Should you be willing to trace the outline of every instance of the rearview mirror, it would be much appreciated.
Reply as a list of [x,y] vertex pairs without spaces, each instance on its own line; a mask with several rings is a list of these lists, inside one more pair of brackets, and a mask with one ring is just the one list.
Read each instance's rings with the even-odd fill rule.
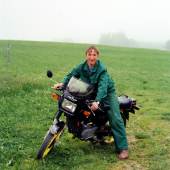
[[48,78],[52,78],[53,74],[51,70],[47,70],[47,76]]

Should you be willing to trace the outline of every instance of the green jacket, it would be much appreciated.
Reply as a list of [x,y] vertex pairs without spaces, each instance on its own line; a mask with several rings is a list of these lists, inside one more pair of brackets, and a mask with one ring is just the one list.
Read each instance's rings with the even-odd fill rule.
[[95,86],[97,90],[97,94],[95,100],[100,102],[105,99],[108,95],[110,93],[115,90],[114,87],[114,83],[110,76],[108,74],[106,68],[100,61],[101,60],[97,60],[96,65],[90,70],[88,66],[86,60],[85,62],[80,64],[76,67],[65,77],[63,81],[64,85],[66,85],[69,81],[72,76],[79,78],[83,81],[90,84]]

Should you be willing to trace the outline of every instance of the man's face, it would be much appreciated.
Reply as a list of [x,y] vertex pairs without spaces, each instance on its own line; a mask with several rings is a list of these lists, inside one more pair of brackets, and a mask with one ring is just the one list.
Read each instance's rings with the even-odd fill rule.
[[96,63],[98,58],[98,56],[95,50],[91,49],[93,50],[88,51],[87,55],[86,56],[87,63],[89,67],[93,67]]

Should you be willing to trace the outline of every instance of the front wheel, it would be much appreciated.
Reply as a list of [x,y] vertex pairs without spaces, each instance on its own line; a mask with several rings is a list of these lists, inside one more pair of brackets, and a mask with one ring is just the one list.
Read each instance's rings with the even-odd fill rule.
[[46,135],[44,140],[37,154],[37,159],[41,159],[47,156],[47,154],[51,151],[55,144],[55,143],[59,141],[60,137],[64,130],[64,124],[61,125],[60,123],[60,127],[58,131],[56,132],[58,133],[54,133],[54,134],[50,132],[50,129],[47,134],[48,135]]

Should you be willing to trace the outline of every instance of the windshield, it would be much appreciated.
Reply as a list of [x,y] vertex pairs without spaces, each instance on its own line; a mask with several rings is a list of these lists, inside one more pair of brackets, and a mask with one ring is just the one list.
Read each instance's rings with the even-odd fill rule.
[[74,77],[72,77],[69,82],[67,86],[68,90],[70,93],[74,93],[79,96],[84,96],[85,94],[85,96],[90,94],[93,90],[92,86],[88,84],[81,80]]

